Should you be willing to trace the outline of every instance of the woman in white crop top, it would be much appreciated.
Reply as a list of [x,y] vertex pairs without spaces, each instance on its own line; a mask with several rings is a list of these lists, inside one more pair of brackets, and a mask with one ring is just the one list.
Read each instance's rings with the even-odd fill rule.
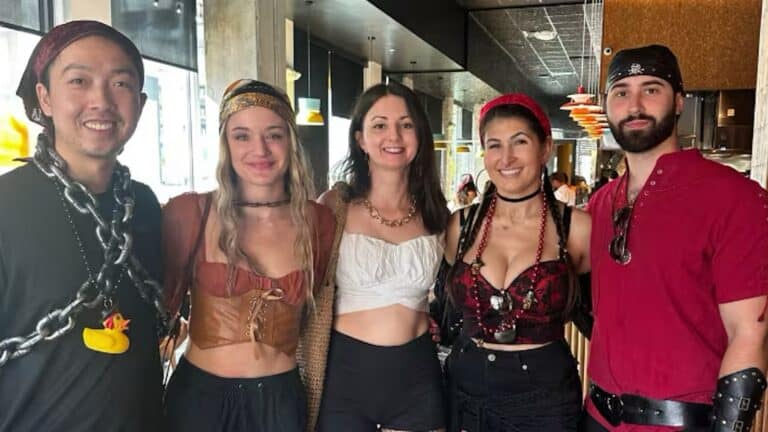
[[321,196],[320,201],[338,211],[346,211],[346,222],[340,243],[336,275],[337,286],[334,327],[329,351],[324,393],[318,427],[318,431],[376,431],[379,424],[383,430],[411,431],[444,430],[445,424],[441,371],[429,331],[427,296],[434,282],[444,248],[443,237],[448,215],[445,199],[441,192],[434,154],[432,135],[424,110],[412,90],[396,83],[371,87],[359,99],[352,117],[349,138],[349,152],[344,168],[349,184],[341,184]]

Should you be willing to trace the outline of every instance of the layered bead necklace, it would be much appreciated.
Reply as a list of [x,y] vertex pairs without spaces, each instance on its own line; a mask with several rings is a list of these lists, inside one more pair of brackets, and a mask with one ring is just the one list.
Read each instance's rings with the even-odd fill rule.
[[497,193],[492,198],[484,222],[483,230],[475,257],[471,265],[471,273],[473,282],[472,293],[475,304],[476,319],[484,338],[491,336],[500,343],[513,343],[517,335],[516,323],[523,313],[531,308],[536,301],[534,289],[538,281],[543,250],[547,216],[548,212],[546,193],[540,193],[542,204],[538,244],[531,282],[531,286],[526,293],[521,306],[522,306],[511,320],[508,320],[502,314],[514,311],[514,301],[506,286],[502,291],[492,287],[490,288],[494,291],[489,300],[491,308],[503,316],[500,323],[496,328],[490,328],[483,323],[480,307],[479,293],[480,287],[480,270],[484,265],[482,255],[486,248],[497,201]]

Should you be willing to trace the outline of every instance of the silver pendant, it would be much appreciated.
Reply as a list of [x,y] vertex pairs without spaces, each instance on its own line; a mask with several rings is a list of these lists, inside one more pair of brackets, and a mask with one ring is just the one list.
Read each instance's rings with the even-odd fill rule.
[[506,292],[503,293],[491,295],[489,301],[490,305],[492,309],[498,312],[504,312],[511,311],[513,307],[513,301],[510,295]]
[[497,342],[507,344],[513,343],[516,338],[516,326],[514,323],[510,328],[503,331],[498,331],[494,332],[494,338]]
[[534,303],[537,303],[537,300],[533,291],[529,290],[526,295],[524,299],[522,304],[523,310],[530,310]]

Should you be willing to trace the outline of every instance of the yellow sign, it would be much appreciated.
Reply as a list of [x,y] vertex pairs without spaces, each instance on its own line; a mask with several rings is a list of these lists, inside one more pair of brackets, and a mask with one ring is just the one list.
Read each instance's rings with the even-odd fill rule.
[[17,119],[10,113],[0,115],[0,166],[10,166],[18,164],[12,160],[20,157],[25,157],[29,155],[29,134],[28,129],[25,123]]

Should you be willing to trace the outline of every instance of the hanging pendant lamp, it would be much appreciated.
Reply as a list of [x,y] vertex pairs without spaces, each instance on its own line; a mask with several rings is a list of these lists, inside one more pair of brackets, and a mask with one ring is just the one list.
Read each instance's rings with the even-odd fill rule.
[[324,126],[324,119],[321,110],[321,99],[311,97],[311,47],[310,43],[312,14],[311,13],[312,0],[306,0],[306,4],[308,9],[307,19],[307,97],[298,98],[298,112],[296,116],[296,124],[304,126]]

